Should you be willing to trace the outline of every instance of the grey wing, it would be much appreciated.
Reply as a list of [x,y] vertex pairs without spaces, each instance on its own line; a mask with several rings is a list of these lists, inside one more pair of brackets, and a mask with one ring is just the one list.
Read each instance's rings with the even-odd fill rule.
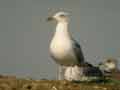
[[73,49],[77,58],[80,63],[83,62],[84,62],[84,57],[80,44],[78,44],[76,40],[73,40]]
[[87,62],[85,63],[83,64],[85,64],[84,69],[83,71],[86,76],[103,76],[102,72],[99,68],[94,66],[91,64]]

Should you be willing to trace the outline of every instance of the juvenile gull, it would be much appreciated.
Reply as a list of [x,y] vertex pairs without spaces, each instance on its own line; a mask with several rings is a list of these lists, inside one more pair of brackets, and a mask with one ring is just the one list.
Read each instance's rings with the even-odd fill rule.
[[118,60],[110,58],[111,59],[107,59],[106,61],[100,63],[99,66],[105,77],[108,77],[114,79],[120,80],[120,71],[117,64],[118,64]]
[[48,18],[48,21],[55,20],[57,23],[56,30],[50,45],[50,53],[56,63],[60,65],[59,72],[59,74],[58,79],[61,80],[62,78],[63,73],[62,70],[62,66],[71,66],[78,65],[83,62],[84,62],[84,57],[80,46],[72,37],[68,30],[69,18],[68,19],[69,14],[65,12],[59,12],[57,13],[51,17]]
[[107,74],[108,73],[109,74],[111,72],[116,70],[117,68],[117,60],[113,59],[109,58],[111,59],[108,59],[103,62],[99,63],[99,66],[102,71]]

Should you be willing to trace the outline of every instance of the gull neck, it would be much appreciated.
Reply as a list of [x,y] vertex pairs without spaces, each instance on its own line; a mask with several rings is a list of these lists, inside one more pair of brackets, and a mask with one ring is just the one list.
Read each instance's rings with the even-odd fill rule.
[[64,34],[65,35],[69,35],[68,26],[68,22],[58,22],[56,27],[56,31],[55,34],[59,35]]

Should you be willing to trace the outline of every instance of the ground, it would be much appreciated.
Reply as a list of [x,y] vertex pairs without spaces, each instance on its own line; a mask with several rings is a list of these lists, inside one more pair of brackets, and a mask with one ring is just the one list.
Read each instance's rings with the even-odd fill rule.
[[20,79],[19,77],[19,79],[13,76],[2,76],[1,74],[0,79],[0,90],[120,90],[120,83],[117,82],[113,83],[105,83],[101,82],[103,83],[99,83],[91,82],[93,83],[87,82],[71,82],[63,80],[59,81],[55,80],[37,80],[27,79],[29,78],[25,79]]

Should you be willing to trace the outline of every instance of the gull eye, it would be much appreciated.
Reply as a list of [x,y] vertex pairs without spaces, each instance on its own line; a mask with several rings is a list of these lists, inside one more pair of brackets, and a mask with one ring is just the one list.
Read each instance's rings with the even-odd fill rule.
[[66,16],[62,14],[61,16],[60,14],[60,17],[64,17]]

